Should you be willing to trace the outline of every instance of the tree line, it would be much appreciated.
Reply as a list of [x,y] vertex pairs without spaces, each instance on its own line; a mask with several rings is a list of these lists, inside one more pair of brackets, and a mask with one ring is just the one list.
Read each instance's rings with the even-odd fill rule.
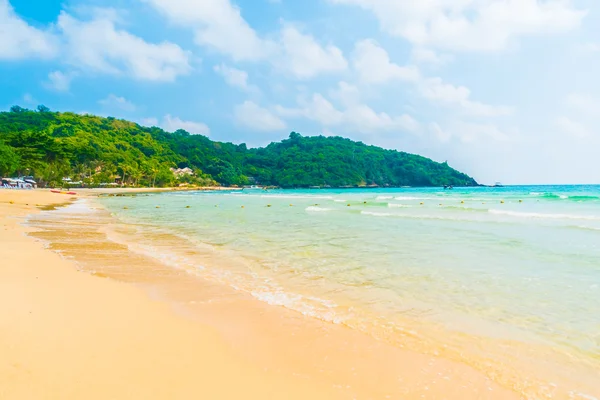
[[[46,106],[40,106],[34,111],[15,106],[10,111],[0,113],[0,175],[33,175],[42,186],[59,186],[65,176],[92,186],[118,181],[130,186],[169,186],[186,183],[208,186],[215,185],[236,186],[254,184],[278,186],[286,188],[302,187],[423,186],[470,186],[478,184],[472,178],[452,168],[446,163],[438,163],[424,157],[394,150],[388,150],[339,137],[311,136],[307,138],[293,131],[287,139],[259,148],[249,148],[244,144],[216,142],[202,135],[193,135],[183,130],[167,132],[158,127],[146,127],[124,120],[64,112],[51,112]],[[175,176],[170,168],[192,168],[194,175]]]

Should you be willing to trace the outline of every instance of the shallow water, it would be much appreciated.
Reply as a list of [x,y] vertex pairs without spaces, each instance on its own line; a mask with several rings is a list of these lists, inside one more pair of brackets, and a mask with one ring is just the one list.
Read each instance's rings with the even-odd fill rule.
[[497,381],[536,398],[593,398],[600,395],[600,186],[545,186],[537,187],[477,188],[447,190],[421,189],[241,191],[226,193],[188,192],[101,198],[101,203],[122,220],[132,224],[126,229],[108,231],[110,238],[160,262],[226,284],[270,304],[281,305],[318,318],[362,330],[378,338],[424,352],[456,359],[477,367]]

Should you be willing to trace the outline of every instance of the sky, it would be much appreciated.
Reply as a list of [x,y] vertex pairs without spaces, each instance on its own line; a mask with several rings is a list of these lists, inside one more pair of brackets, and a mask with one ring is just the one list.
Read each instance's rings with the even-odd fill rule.
[[600,183],[600,2],[594,0],[131,0],[0,0],[0,109],[7,110],[14,104],[33,109],[41,103],[53,110],[119,117],[170,131],[181,129],[217,140],[259,146],[286,138],[292,130],[307,135],[341,136],[388,148],[420,154],[468,173],[481,183],[528,184]]

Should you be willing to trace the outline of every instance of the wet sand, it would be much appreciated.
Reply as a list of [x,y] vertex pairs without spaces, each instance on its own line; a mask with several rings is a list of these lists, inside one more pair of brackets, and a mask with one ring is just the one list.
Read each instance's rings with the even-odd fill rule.
[[71,197],[40,191],[0,191],[0,240],[3,252],[0,267],[0,303],[7,305],[0,313],[0,398],[21,399],[119,399],[123,398],[166,399],[206,398],[215,399],[305,399],[381,399],[514,399],[523,398],[516,391],[498,384],[481,372],[465,364],[392,346],[349,328],[308,317],[284,308],[269,305],[219,284],[202,280],[148,258],[144,258],[109,240],[98,226],[84,222],[47,229],[32,235],[60,244],[60,235],[88,235],[87,247],[53,248],[62,251],[63,257],[45,248],[42,243],[24,235],[25,229],[21,224],[25,216],[51,204],[68,201]]

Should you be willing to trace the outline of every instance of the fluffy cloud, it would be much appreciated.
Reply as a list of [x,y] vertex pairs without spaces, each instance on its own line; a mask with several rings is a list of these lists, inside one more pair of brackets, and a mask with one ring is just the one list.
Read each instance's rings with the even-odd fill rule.
[[266,58],[272,52],[273,42],[261,39],[255,31],[248,24],[241,15],[240,9],[232,4],[229,0],[143,0],[150,4],[174,23],[194,29],[195,41],[198,45],[207,46],[221,53],[228,55],[237,61],[248,60],[258,60]]
[[163,81],[174,81],[177,76],[186,74],[191,71],[190,60],[190,54],[175,44],[167,42],[156,44],[148,42],[123,30],[117,29],[110,13],[104,13],[98,12],[91,21],[81,21],[62,11],[58,19],[57,26],[61,31],[66,44],[66,61],[75,66],[87,71],[115,74],[126,74],[140,80]]
[[186,121],[181,119],[177,117],[174,117],[167,113],[164,117],[160,126],[165,130],[171,132],[182,129],[192,134],[199,134],[206,135],[210,134],[210,129],[206,124],[198,122],[190,121]]
[[59,71],[53,71],[48,74],[48,81],[44,82],[44,86],[49,89],[61,92],[65,92],[69,91],[71,82],[75,75],[76,74],[72,72],[66,73]]
[[505,48],[511,40],[520,36],[547,33],[562,32],[578,27],[586,12],[575,8],[570,0],[401,0],[394,1],[379,0],[328,0],[333,3],[359,6],[374,13],[384,30],[393,35],[402,37],[419,46],[431,46],[462,51],[493,51]]
[[591,134],[588,128],[582,123],[573,120],[565,116],[561,116],[556,119],[556,124],[561,130],[565,132],[571,136],[578,138],[585,138],[590,136]]
[[[419,128],[419,123],[410,116],[406,114],[398,116],[391,116],[383,112],[378,113],[365,104],[355,103],[347,103],[347,107],[343,111],[339,110],[321,94],[315,92],[310,99],[298,99],[298,108],[287,108],[280,106],[275,107],[277,113],[285,118],[294,118],[303,117],[318,122],[325,128],[340,126],[348,128],[361,133],[374,133],[384,131],[403,131],[416,132]],[[349,89],[346,83],[340,86],[345,90]]]
[[469,89],[463,86],[456,86],[446,83],[439,77],[424,79],[419,85],[422,96],[435,102],[459,108],[467,114],[475,116],[486,117],[492,117],[510,115],[513,111],[510,107],[504,106],[494,106],[471,100],[471,93]]
[[420,47],[416,47],[412,49],[411,60],[417,64],[424,64],[437,65],[437,66],[445,64],[450,61],[453,57],[446,55],[438,55],[435,51],[428,49]]
[[222,76],[227,84],[231,86],[246,90],[258,89],[248,84],[248,72],[228,66],[224,64],[216,65],[212,68],[216,73]]
[[354,68],[363,82],[376,84],[387,82],[391,80],[416,81],[421,77],[418,69],[412,66],[406,67],[402,67],[391,62],[387,51],[381,47],[373,40],[364,40],[359,42],[355,45],[353,64]]
[[292,26],[287,26],[282,29],[281,36],[281,44],[283,55],[278,62],[285,66],[285,68],[298,78],[311,78],[318,74],[322,73],[343,71],[349,66],[340,49],[332,45],[322,47],[312,36],[304,34]]
[[14,60],[37,57],[42,58],[50,58],[56,55],[58,50],[57,41],[54,36],[47,32],[42,31],[31,26],[17,16],[7,0],[0,0],[0,60]]
[[235,61],[266,61],[301,79],[311,78],[321,73],[341,71],[347,68],[347,62],[340,49],[332,45],[321,46],[311,35],[304,34],[291,25],[285,25],[273,40],[261,37],[242,17],[240,9],[232,4],[230,0],[206,0],[202,1],[186,0],[143,0],[150,4],[174,23],[192,29],[195,35],[195,41],[198,45],[209,47],[222,54],[228,55]]
[[280,118],[267,109],[262,107],[251,101],[246,101],[242,104],[236,106],[234,112],[235,120],[237,124],[255,131],[278,131],[286,128],[285,122]]
[[600,116],[600,99],[591,96],[586,94],[576,93],[572,93],[567,97],[566,102],[567,106],[568,106],[575,111],[583,113],[592,116]]
[[105,98],[98,101],[99,104],[105,107],[113,109],[117,109],[129,112],[132,112],[136,110],[136,106],[134,104],[123,97],[118,96],[111,94]]

